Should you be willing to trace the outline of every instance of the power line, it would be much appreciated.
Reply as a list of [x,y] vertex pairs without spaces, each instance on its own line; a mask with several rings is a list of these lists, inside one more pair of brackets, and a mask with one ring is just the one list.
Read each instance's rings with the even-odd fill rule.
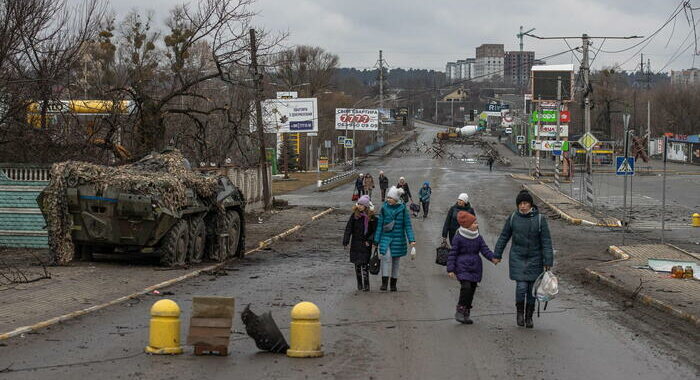
[[639,42],[633,45],[626,48],[620,50],[608,51],[601,51],[608,54],[615,54],[624,52],[635,48],[652,39],[668,25],[672,21],[683,11],[688,3],[688,0],[683,0],[676,6],[668,19],[655,31],[650,35]]

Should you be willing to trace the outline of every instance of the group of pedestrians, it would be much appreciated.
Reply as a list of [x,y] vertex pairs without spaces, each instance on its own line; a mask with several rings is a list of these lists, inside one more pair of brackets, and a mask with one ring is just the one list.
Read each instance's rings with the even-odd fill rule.
[[[538,277],[553,266],[553,253],[551,237],[547,220],[538,210],[530,193],[524,189],[516,196],[516,209],[507,217],[493,252],[488,246],[479,232],[476,214],[467,193],[460,193],[455,204],[448,210],[442,229],[443,244],[450,247],[446,268],[448,276],[459,281],[461,286],[454,319],[462,323],[469,324],[473,323],[470,317],[474,295],[483,275],[482,255],[496,266],[501,260],[507,243],[512,240],[509,256],[509,278],[516,282],[515,291],[516,321],[518,326],[533,327],[533,316],[536,300],[533,294],[533,286]],[[408,245],[415,247],[416,242],[407,203],[412,201],[407,183],[402,176],[398,184],[382,192],[384,202],[377,214],[368,195],[360,197],[346,226],[343,242],[344,246],[350,245],[350,259],[355,266],[359,290],[370,291],[368,265],[374,246],[381,258],[381,290],[396,291],[401,257],[408,255]],[[432,190],[429,183],[425,182],[418,193],[425,217],[428,213]],[[380,186],[385,176],[380,171]]]
[[[372,193],[375,187],[374,177],[370,173],[360,173],[357,178],[355,182],[354,191],[360,196],[367,194],[371,200]],[[382,202],[384,201],[386,196],[386,192],[388,188],[389,181],[387,177],[385,176],[383,171],[379,172],[378,180],[381,196]]]

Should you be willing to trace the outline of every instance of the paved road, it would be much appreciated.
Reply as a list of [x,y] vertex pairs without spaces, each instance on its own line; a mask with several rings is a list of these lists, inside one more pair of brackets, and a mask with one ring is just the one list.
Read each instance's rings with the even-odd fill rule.
[[[376,276],[371,293],[356,293],[353,269],[340,245],[340,235],[348,214],[342,211],[317,221],[311,228],[268,251],[230,265],[226,275],[199,277],[168,289],[183,308],[186,322],[192,295],[226,295],[236,297],[238,311],[251,302],[255,311],[271,310],[281,326],[288,326],[290,306],[303,299],[318,303],[323,313],[325,358],[304,360],[257,352],[252,341],[239,333],[243,328],[237,316],[231,356],[224,358],[185,355],[174,357],[152,357],[140,353],[147,342],[148,309],[156,297],[145,297],[9,342],[0,348],[0,369],[8,367],[20,371],[0,373],[0,378],[15,379],[136,378],[150,379],[201,378],[223,379],[334,378],[436,379],[469,378],[624,379],[696,378],[700,374],[696,358],[675,356],[674,351],[656,342],[654,334],[642,334],[631,324],[618,323],[611,315],[621,312],[619,305],[596,298],[574,284],[562,281],[562,294],[535,323],[535,330],[519,328],[514,323],[513,284],[508,278],[506,265],[485,264],[484,280],[477,291],[473,313],[475,325],[465,326],[452,320],[459,287],[433,261],[444,213],[460,191],[471,193],[487,244],[493,245],[502,221],[513,207],[517,185],[501,173],[463,164],[454,164],[417,157],[369,161],[370,172],[383,168],[392,181],[403,174],[415,190],[426,179],[434,186],[432,213],[426,220],[413,220],[420,254],[415,261],[403,260],[398,293],[379,293]],[[289,196],[294,203],[336,204],[349,209],[349,185],[324,194]],[[554,234],[555,246],[561,253],[568,238]],[[422,139],[429,139],[434,130],[425,127]]]

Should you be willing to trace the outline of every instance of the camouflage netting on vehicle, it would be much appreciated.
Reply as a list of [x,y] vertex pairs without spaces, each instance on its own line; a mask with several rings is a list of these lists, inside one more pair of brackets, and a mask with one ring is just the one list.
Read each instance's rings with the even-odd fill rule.
[[191,187],[201,199],[214,203],[218,188],[218,178],[199,175],[186,166],[185,159],[179,151],[175,150],[161,154],[154,153],[133,164],[114,167],[98,165],[82,162],[70,161],[54,164],[51,169],[50,181],[40,200],[44,207],[49,239],[49,245],[54,264],[63,265],[73,260],[74,246],[71,236],[72,222],[68,209],[66,191],[68,187],[90,184],[100,193],[110,186],[115,187],[125,192],[150,196],[158,207],[175,211],[186,205],[187,199],[186,190]]

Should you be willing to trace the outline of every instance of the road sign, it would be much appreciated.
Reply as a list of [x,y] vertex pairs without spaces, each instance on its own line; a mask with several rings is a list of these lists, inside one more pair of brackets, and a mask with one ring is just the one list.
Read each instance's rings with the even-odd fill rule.
[[320,156],[319,159],[319,170],[322,171],[328,171],[329,165],[329,161],[327,156]]
[[343,145],[345,144],[346,136],[338,136],[337,138],[337,142],[339,145]]
[[486,104],[484,107],[485,111],[490,112],[500,112],[503,110],[508,109],[511,107],[507,104]]
[[579,144],[587,150],[590,151],[599,141],[594,135],[589,132],[586,132],[578,141]]
[[344,130],[348,129],[362,131],[378,131],[379,111],[376,109],[358,109],[336,108],[335,125],[335,130]]
[[348,149],[352,149],[354,146],[353,142],[354,142],[352,138],[346,138],[344,141],[344,147]]
[[332,141],[330,140],[325,140],[324,142],[324,146],[326,149],[330,149],[332,144]]
[[318,136],[318,133],[316,132],[310,132],[306,134],[308,135],[306,136],[314,137]]
[[516,136],[516,143],[520,145],[525,144],[526,138],[526,136],[521,135],[517,135],[519,136]]
[[616,174],[620,176],[633,176],[635,171],[634,169],[635,165],[635,157],[629,157],[617,156],[616,159]]

